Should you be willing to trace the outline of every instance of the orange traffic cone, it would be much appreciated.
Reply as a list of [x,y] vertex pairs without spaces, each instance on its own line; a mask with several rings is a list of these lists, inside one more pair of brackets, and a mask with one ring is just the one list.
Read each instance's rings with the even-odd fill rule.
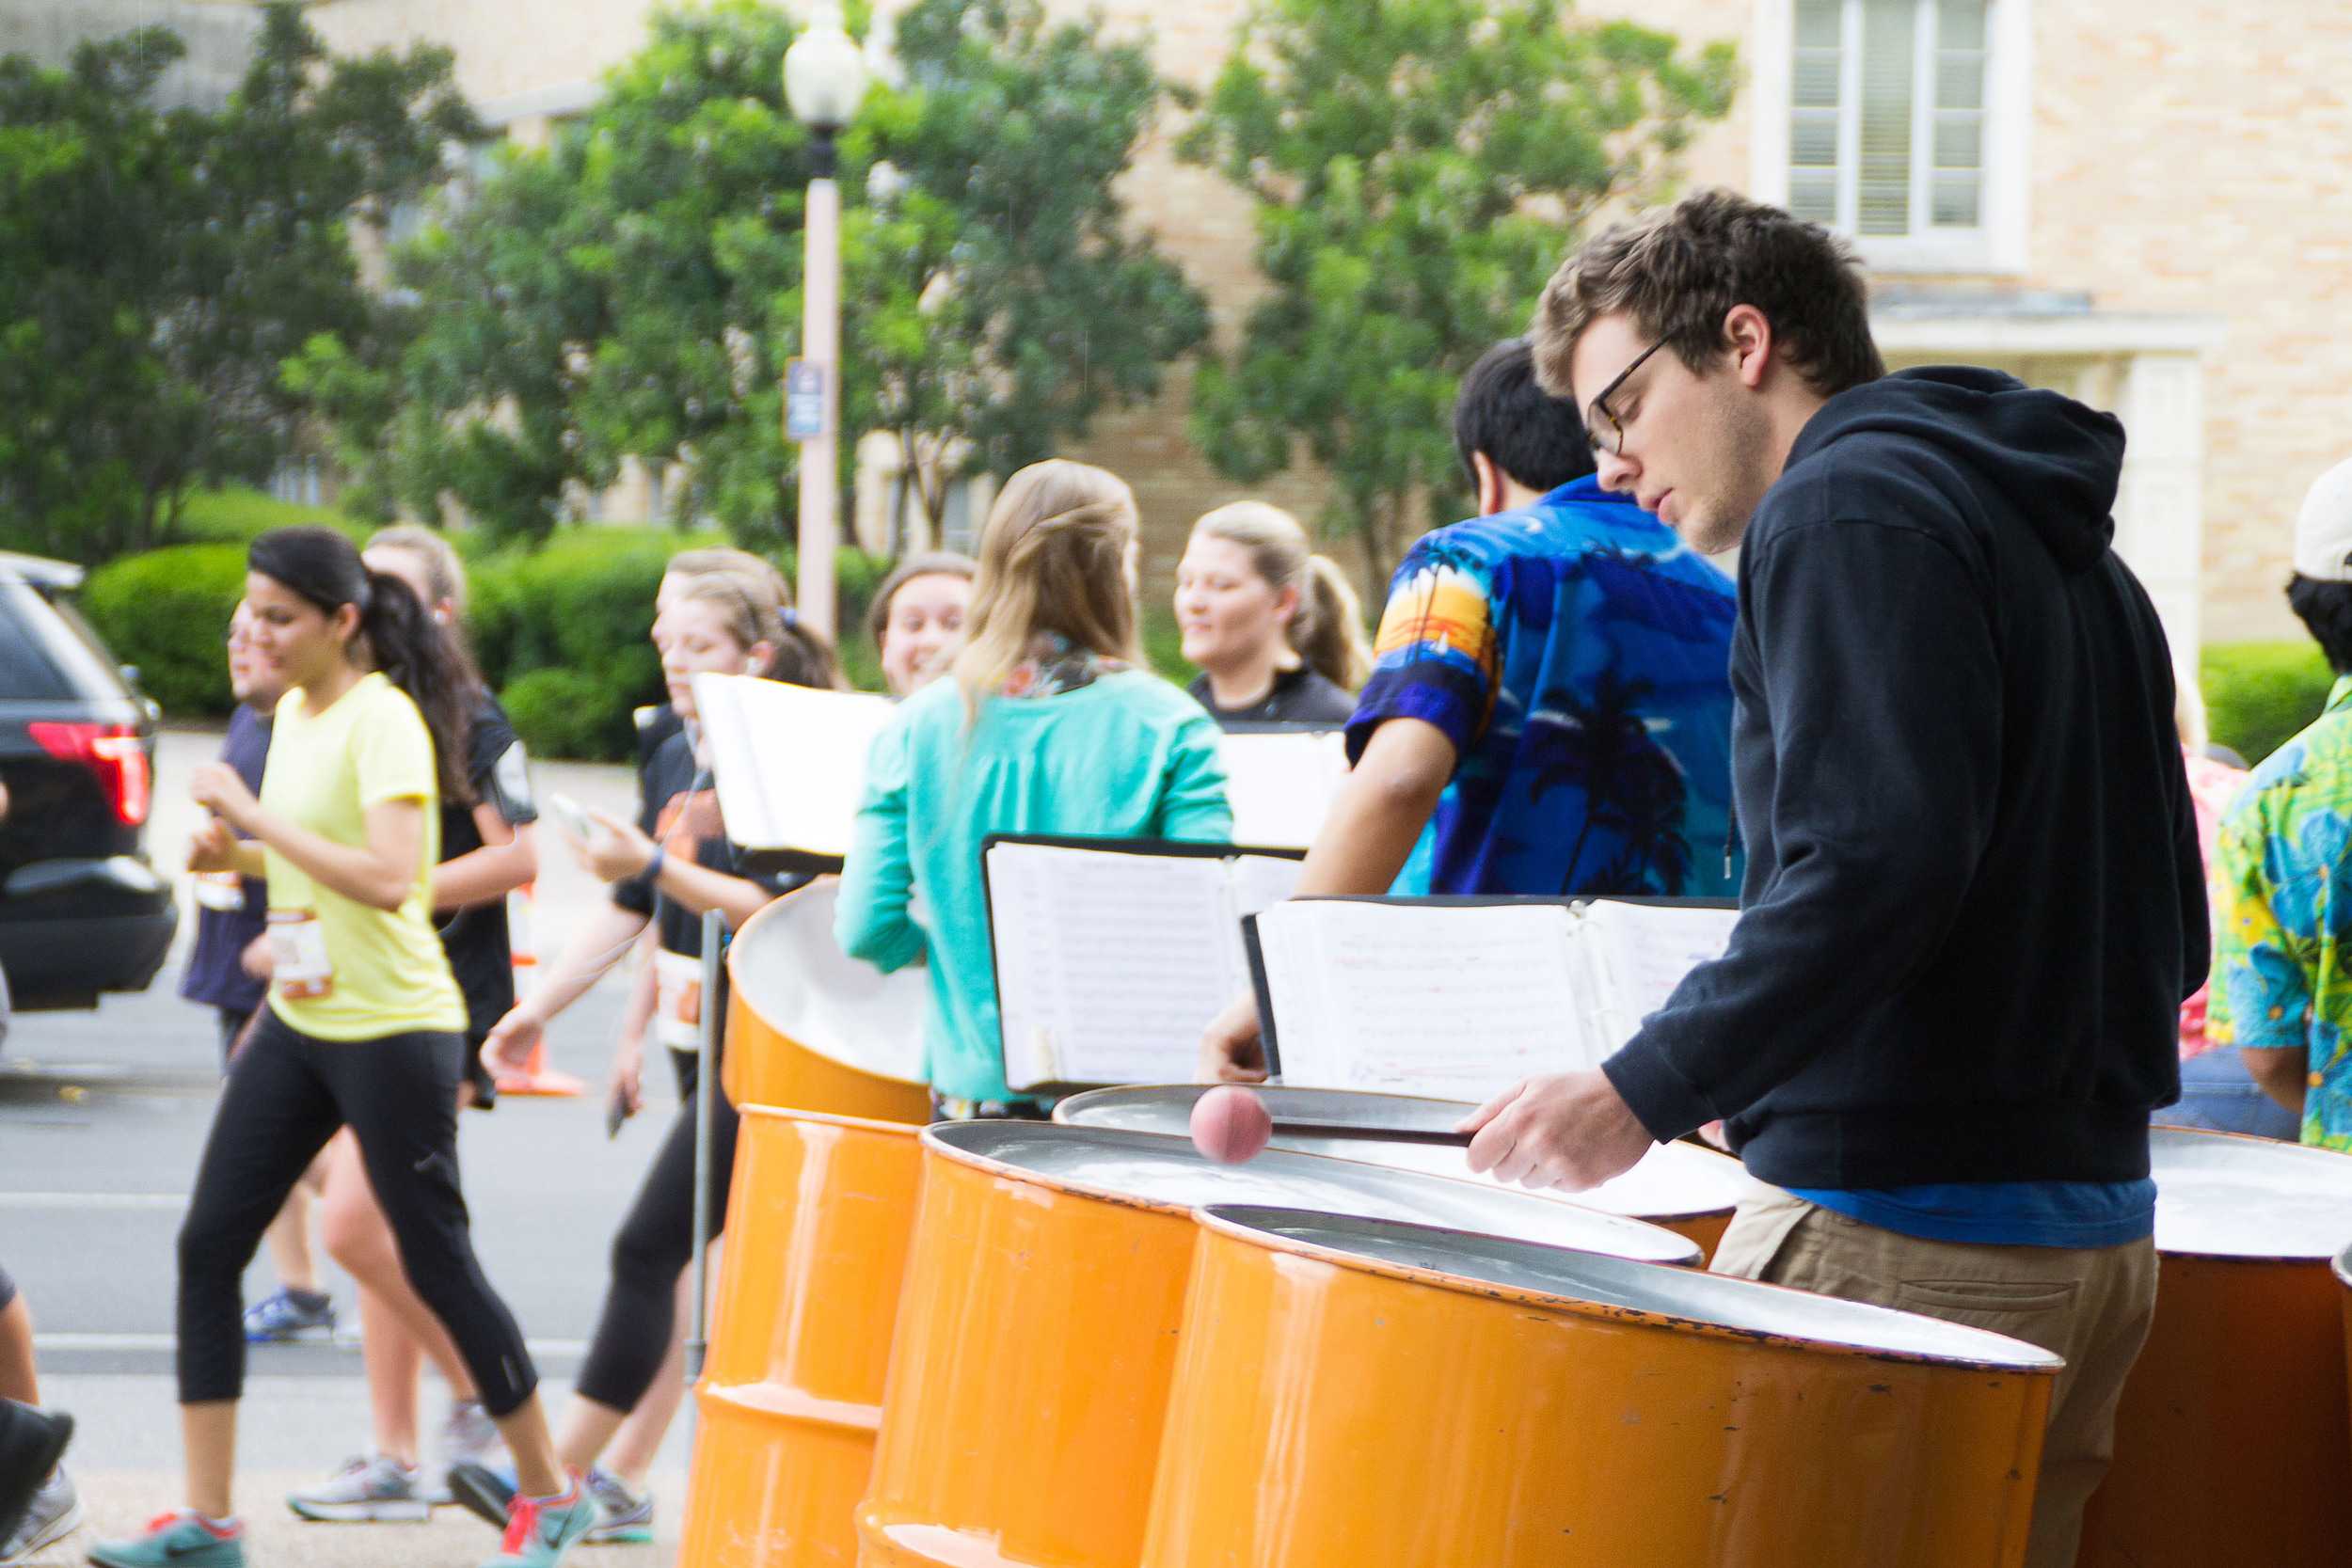
[[[575,1096],[583,1092],[584,1085],[579,1078],[548,1069],[544,1039],[534,1047],[523,1069],[501,1073],[496,1081],[500,1096]],[[525,989],[526,972],[536,967],[532,918],[535,909],[535,883],[528,883],[508,894],[510,944],[517,995]]]

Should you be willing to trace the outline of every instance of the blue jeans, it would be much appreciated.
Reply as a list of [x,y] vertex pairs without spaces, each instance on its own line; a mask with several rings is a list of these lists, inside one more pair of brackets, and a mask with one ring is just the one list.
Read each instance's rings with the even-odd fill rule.
[[2182,1095],[2177,1104],[2155,1111],[2152,1118],[2155,1123],[2226,1132],[2249,1133],[2288,1142],[2299,1142],[2301,1125],[2296,1116],[2272,1100],[2251,1080],[2235,1048],[2219,1047],[2180,1063]]

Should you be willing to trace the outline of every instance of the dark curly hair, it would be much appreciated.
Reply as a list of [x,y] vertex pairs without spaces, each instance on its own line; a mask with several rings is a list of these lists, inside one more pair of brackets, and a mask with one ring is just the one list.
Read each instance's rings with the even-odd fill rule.
[[1543,291],[1531,329],[1536,374],[1547,392],[1571,396],[1569,359],[1581,333],[1600,316],[1627,311],[1643,338],[1664,341],[1693,372],[1709,369],[1725,352],[1724,321],[1735,306],[1753,305],[1771,322],[1783,359],[1824,397],[1882,377],[1886,370],[1869,331],[1865,280],[1852,247],[1822,228],[1725,190],[1691,195],[1669,209],[1607,230],[1584,243],[1562,263]]
[[2286,590],[2289,605],[2319,644],[2332,670],[2339,674],[2352,673],[2352,583],[2315,579],[2297,573],[2291,578]]

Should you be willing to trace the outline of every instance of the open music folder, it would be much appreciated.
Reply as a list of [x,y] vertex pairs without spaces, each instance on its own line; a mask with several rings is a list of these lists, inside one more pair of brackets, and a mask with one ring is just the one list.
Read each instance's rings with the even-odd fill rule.
[[1381,1090],[1480,1101],[1529,1075],[1595,1067],[1629,1038],[1693,966],[1723,955],[1737,919],[1737,910],[1724,902],[1448,898],[1312,898],[1289,901],[1246,918],[1246,943],[1270,1063],[1286,1085]]
[[1214,1017],[1251,984],[1240,921],[1291,895],[1301,866],[1296,857],[1247,852],[1227,845],[993,834],[983,842],[982,863],[993,952],[1007,1084],[1022,1092],[1134,1083],[1183,1082],[1194,1076],[1201,1034]]
[[871,694],[805,688],[752,676],[703,674],[694,677],[695,699],[728,836],[755,863],[776,870],[838,871],[849,849],[872,741],[895,711],[890,700]]

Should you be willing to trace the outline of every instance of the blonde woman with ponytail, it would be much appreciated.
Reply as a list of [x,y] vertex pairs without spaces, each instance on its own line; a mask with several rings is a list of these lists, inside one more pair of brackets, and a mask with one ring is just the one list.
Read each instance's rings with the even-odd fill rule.
[[1263,501],[1245,500],[1216,509],[1198,519],[1178,570],[1174,601],[1184,657],[1202,671],[1187,689],[1223,725],[1275,722],[1344,724],[1354,712],[1354,693],[1369,676],[1373,657],[1357,596],[1335,562],[1312,552],[1305,528],[1289,514]]
[[946,1117],[1041,1115],[1042,1106],[1014,1097],[1004,1080],[995,988],[980,867],[980,843],[993,832],[1223,842],[1232,828],[1216,728],[1195,702],[1145,669],[1138,646],[1136,593],[1136,508],[1128,485],[1102,468],[1056,459],[1019,470],[1001,491],[984,529],[963,646],[946,678],[909,695],[876,741],[868,760],[866,791],[839,895],[835,928],[845,950],[887,972],[926,960],[930,992],[925,1052],[936,1106]]

